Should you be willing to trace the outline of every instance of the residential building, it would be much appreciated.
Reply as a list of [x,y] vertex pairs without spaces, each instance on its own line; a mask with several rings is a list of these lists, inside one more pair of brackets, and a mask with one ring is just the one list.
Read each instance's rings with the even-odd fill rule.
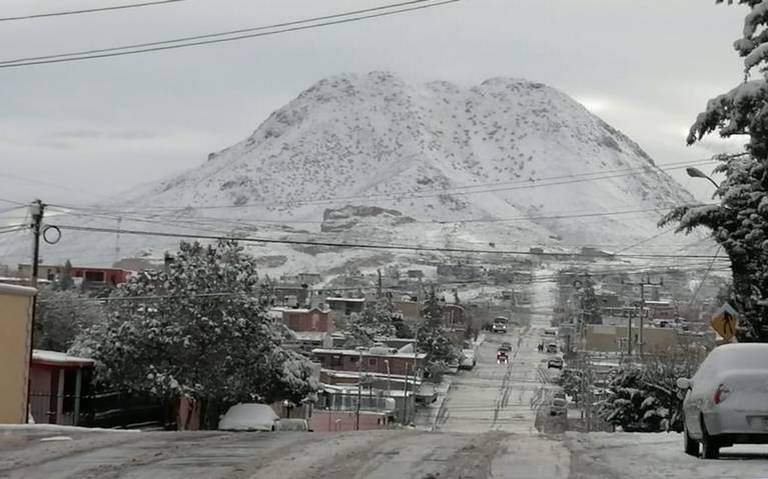
[[361,371],[369,373],[375,373],[395,375],[414,375],[414,368],[418,376],[424,370],[426,354],[420,353],[404,352],[384,347],[373,347],[367,350],[341,349],[316,349],[311,352],[320,363],[323,369],[342,371]]
[[81,425],[80,415],[83,398],[90,382],[91,373],[95,362],[91,359],[71,356],[64,353],[44,350],[34,350],[30,370],[30,413],[36,423],[46,423],[64,425]]
[[[628,327],[624,326],[586,325],[585,350],[593,352],[620,352],[626,350],[627,332]],[[649,353],[666,350],[679,344],[678,331],[673,328],[643,327],[644,352]],[[633,323],[632,334],[633,349],[638,351],[639,343],[639,327]]]
[[[54,265],[38,264],[38,278],[50,281],[56,280],[63,271],[63,265]],[[32,264],[18,264],[17,272],[17,276],[21,278],[30,278],[32,275]]]
[[355,298],[333,297],[326,298],[326,303],[331,310],[340,314],[347,315],[354,313],[360,313],[364,310],[366,301],[365,298]]
[[125,282],[135,272],[117,268],[84,267],[74,266],[71,269],[71,274],[73,278],[81,278],[84,287],[115,286]]
[[297,332],[331,332],[335,329],[333,320],[330,318],[329,311],[325,311],[318,308],[304,309],[276,308],[272,310],[282,310],[282,322],[290,329]]
[[416,301],[404,300],[391,301],[394,311],[399,312],[405,320],[418,321],[421,317],[421,313],[422,307],[421,303]]
[[35,289],[21,286],[0,284],[0,349],[0,424],[27,423],[26,409],[28,385],[31,312],[32,299],[36,293]]

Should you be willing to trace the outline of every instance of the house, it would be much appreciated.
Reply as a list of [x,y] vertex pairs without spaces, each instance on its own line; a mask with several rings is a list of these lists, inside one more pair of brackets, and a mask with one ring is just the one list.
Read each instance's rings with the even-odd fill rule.
[[135,272],[117,268],[81,267],[72,266],[71,271],[72,278],[81,278],[84,287],[114,286],[126,282]]
[[28,377],[31,312],[32,299],[36,293],[36,289],[23,286],[0,284],[0,348],[0,424],[27,423],[26,409],[28,388]]
[[415,369],[417,377],[421,375],[425,365],[426,354],[406,351],[383,347],[373,347],[367,350],[341,349],[315,349],[311,352],[324,369],[343,371],[348,371],[397,375],[413,375]]
[[[586,337],[585,350],[593,352],[618,352],[626,350],[627,326],[593,325],[587,325],[586,330]],[[649,353],[666,350],[679,345],[678,333],[676,329],[670,328],[644,327],[643,332],[644,352]],[[633,349],[637,350],[639,346],[639,325],[634,322],[632,330]]]
[[418,321],[421,317],[421,313],[422,307],[421,303],[416,301],[404,300],[397,300],[392,302],[392,306],[395,311],[400,313],[405,320]]
[[333,320],[330,318],[329,311],[325,311],[318,308],[302,309],[279,308],[282,312],[282,322],[290,329],[296,332],[331,332],[335,329]]
[[411,398],[409,407],[408,402],[404,402],[404,407],[398,407],[398,403],[394,398],[382,396],[381,391],[366,390],[364,395],[357,387],[324,385],[318,396],[318,401],[313,409],[310,421],[311,429],[316,432],[334,432],[358,430],[369,430],[386,428],[398,420],[403,414],[411,418],[414,410],[413,393],[401,396]]
[[315,349],[320,348],[334,348],[334,337],[333,333],[326,331],[303,331],[299,332],[295,331],[291,331],[291,333],[293,340],[301,351],[310,352]]
[[302,284],[313,285],[322,282],[322,276],[318,273],[298,273],[297,278],[298,282]]
[[[56,280],[63,271],[63,265],[54,265],[38,264],[38,278],[50,281]],[[21,278],[30,278],[32,275],[32,264],[18,264],[17,271],[17,276]]]
[[348,315],[354,313],[360,313],[364,310],[366,301],[365,298],[355,298],[333,297],[326,298],[326,303],[331,310],[339,314]]
[[30,413],[36,423],[46,423],[64,425],[77,425],[82,423],[80,414],[83,403],[83,398],[90,382],[94,361],[88,358],[82,358],[68,355],[64,353],[44,350],[34,350],[30,370]]

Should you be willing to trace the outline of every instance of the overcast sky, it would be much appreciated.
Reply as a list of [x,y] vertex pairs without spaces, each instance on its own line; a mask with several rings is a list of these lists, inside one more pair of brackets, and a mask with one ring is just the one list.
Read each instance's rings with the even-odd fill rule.
[[[465,0],[456,4],[357,23],[209,46],[83,62],[0,69],[0,198],[27,201],[39,196],[42,200],[83,204],[200,164],[210,152],[224,148],[248,136],[268,114],[323,77],[343,72],[391,71],[410,81],[448,80],[468,87],[494,76],[522,77],[543,82],[570,94],[644,147],[658,164],[708,157],[723,145],[684,146],[685,131],[709,98],[735,86],[742,79],[741,62],[730,46],[741,30],[745,8],[714,5],[714,0]],[[0,60],[157,40],[248,27],[391,3],[387,0],[188,0],[178,3],[113,12],[0,23]],[[128,3],[138,0],[2,0],[0,17]],[[712,190],[707,183],[675,174],[681,183],[704,197]]]

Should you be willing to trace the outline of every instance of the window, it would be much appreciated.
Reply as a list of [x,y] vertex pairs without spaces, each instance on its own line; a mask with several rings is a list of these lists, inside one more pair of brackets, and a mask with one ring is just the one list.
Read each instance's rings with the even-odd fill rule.
[[85,274],[85,280],[88,281],[99,282],[103,282],[104,280],[104,273],[101,271],[86,271]]
[[335,355],[331,356],[331,366],[334,367],[340,367],[341,365],[341,357],[338,355]]
[[358,356],[351,356],[350,359],[351,362],[354,363],[358,362],[359,358]]
[[370,358],[369,361],[369,365],[372,366],[376,366],[377,364],[377,359],[375,358]]

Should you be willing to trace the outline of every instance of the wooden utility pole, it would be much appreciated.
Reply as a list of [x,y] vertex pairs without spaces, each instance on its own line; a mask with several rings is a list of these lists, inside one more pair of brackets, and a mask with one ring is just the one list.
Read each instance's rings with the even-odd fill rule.
[[[39,272],[39,263],[40,241],[45,205],[38,198],[30,206],[30,213],[32,220],[31,227],[33,234],[33,249],[31,269],[30,286],[33,288],[37,288]],[[28,365],[31,369],[34,344],[34,338],[36,311],[37,294],[35,294],[32,299],[30,332],[29,337]],[[26,405],[26,413],[27,421],[29,421],[30,415],[31,389],[31,374],[29,374],[28,379]]]
[[633,286],[640,286],[640,290],[641,294],[639,310],[639,329],[638,348],[639,354],[642,358],[644,351],[644,333],[643,335],[644,324],[645,291],[645,286],[663,286],[663,278],[659,280],[659,282],[655,283],[650,280],[650,275],[647,275],[645,280],[635,283],[624,283],[622,279],[622,284]]

